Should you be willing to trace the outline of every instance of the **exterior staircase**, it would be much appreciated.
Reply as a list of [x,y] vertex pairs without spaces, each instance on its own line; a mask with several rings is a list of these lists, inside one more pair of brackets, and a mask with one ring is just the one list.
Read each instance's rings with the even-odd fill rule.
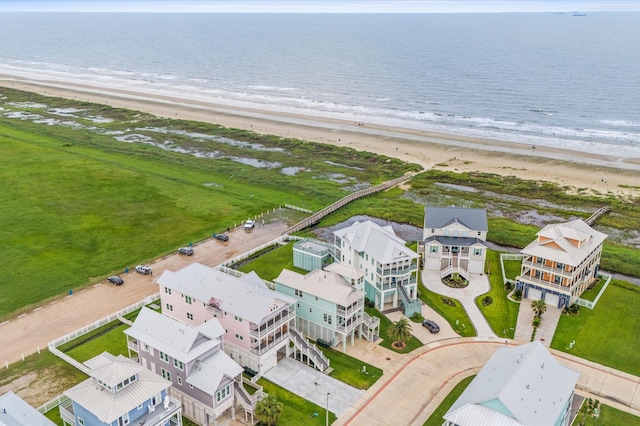
[[294,345],[301,355],[305,355],[309,361],[311,361],[316,369],[323,372],[329,368],[330,362],[318,348],[307,339],[297,330],[293,327],[289,327],[290,338]]
[[411,318],[416,312],[421,314],[421,310],[422,302],[418,299],[411,299],[409,295],[403,285],[398,285],[397,287],[400,298],[402,302],[404,308],[403,313],[406,317]]
[[[262,387],[242,377],[242,379],[234,381],[234,393],[237,403],[238,401],[245,411],[245,420],[247,420],[247,415],[251,415],[251,424],[253,424],[253,418],[255,407],[257,402],[262,399],[265,395],[262,389]],[[245,384],[251,387],[256,388],[256,390],[253,394],[249,394],[244,385]]]
[[377,341],[379,339],[380,327],[380,318],[373,316],[373,317],[369,315],[365,312],[363,315],[362,332],[362,336],[366,338],[368,341],[373,342]]

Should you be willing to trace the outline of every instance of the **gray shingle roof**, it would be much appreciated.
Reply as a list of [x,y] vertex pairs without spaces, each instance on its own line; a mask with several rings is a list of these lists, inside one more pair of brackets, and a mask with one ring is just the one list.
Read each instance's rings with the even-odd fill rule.
[[396,236],[391,226],[382,227],[371,221],[357,222],[348,227],[333,232],[335,235],[347,241],[355,251],[366,253],[377,261],[382,264],[388,264],[397,261],[416,258],[419,257],[417,253],[405,246],[406,241]]
[[153,396],[170,387],[171,383],[155,373],[141,367],[133,361],[121,355],[117,357],[105,352],[86,362],[85,365],[96,365],[104,367],[109,363],[114,363],[118,366],[128,368],[133,365],[142,368],[138,373],[138,379],[127,386],[116,392],[111,392],[105,389],[92,377],[64,392],[64,394],[83,407],[91,412],[102,422],[110,424],[133,409],[149,400]]
[[271,313],[271,308],[277,304],[295,304],[295,299],[269,289],[254,271],[239,278],[198,263],[193,263],[175,272],[166,270],[157,281],[160,285],[190,296],[201,302],[208,303],[214,298],[220,301],[220,309],[254,323],[259,324]]
[[474,412],[484,416],[488,415],[484,410],[474,406],[480,405],[486,408],[504,407],[502,415],[511,417],[517,423],[511,423],[504,418],[499,424],[518,424],[528,426],[554,425],[563,408],[572,394],[580,373],[560,364],[538,340],[518,347],[507,348],[502,347],[493,355],[445,415],[444,418],[461,426],[484,424],[471,417]]
[[488,231],[488,225],[486,211],[485,209],[473,208],[441,207],[425,207],[424,228],[437,229],[443,228],[453,223],[459,223],[471,230],[480,231]]
[[143,307],[132,326],[123,332],[128,335],[151,346],[186,364],[197,358],[203,354],[220,345],[220,340],[211,337],[207,334],[224,334],[224,330],[215,317],[197,328],[192,328],[178,321],[147,308]]
[[[51,421],[11,391],[0,396],[0,426],[55,426],[56,424]],[[7,412],[2,412],[3,408]]]
[[350,285],[339,275],[335,273],[321,270],[315,270],[304,275],[285,269],[284,268],[278,277],[274,281],[294,289],[297,289],[309,294],[342,306],[350,306],[351,304],[364,297],[364,293],[355,289]]
[[[537,233],[538,238],[521,250],[521,253],[536,256],[545,259],[549,259],[572,266],[579,266],[607,237],[607,235],[593,229],[583,221],[579,219],[573,221],[564,223],[547,225]],[[580,248],[569,240],[580,241]]]

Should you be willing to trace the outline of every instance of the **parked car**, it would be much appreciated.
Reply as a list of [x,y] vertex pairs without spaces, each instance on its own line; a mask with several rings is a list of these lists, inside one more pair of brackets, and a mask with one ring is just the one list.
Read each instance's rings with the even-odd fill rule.
[[244,224],[244,228],[245,230],[249,230],[253,229],[255,225],[255,221],[251,219],[248,219]]
[[111,283],[118,286],[123,284],[124,282],[122,278],[118,276],[111,276],[106,280]]
[[214,234],[214,238],[220,241],[225,242],[229,240],[229,236],[225,234]]
[[194,254],[193,248],[189,247],[182,247],[178,249],[178,253],[184,255],[190,256]]
[[149,266],[143,265],[138,265],[135,267],[135,271],[141,274],[146,275],[152,274],[152,270]]
[[431,333],[437,333],[440,331],[439,327],[437,323],[433,321],[428,319],[424,319],[421,324],[428,329]]

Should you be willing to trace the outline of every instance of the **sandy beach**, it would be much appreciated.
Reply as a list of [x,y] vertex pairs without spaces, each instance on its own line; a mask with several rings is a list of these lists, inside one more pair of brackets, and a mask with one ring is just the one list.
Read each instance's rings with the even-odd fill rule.
[[354,149],[373,152],[419,164],[427,169],[432,168],[460,172],[477,171],[516,176],[524,179],[549,181],[578,190],[588,188],[584,193],[595,194],[611,193],[628,196],[640,196],[640,159],[625,159],[545,147],[534,147],[522,144],[382,126],[368,123],[359,123],[253,109],[245,109],[188,99],[49,80],[29,80],[16,76],[0,75],[0,86],[52,96],[97,103],[147,112],[159,116],[209,122],[229,127],[250,130],[256,132],[350,147]]

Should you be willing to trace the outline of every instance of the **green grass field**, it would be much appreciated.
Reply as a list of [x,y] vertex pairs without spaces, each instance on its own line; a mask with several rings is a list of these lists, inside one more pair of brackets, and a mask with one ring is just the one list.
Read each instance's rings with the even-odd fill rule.
[[[4,243],[0,248],[4,266],[0,282],[0,320],[23,308],[102,279],[108,275],[172,251],[179,246],[204,239],[245,219],[287,203],[317,211],[351,191],[346,183],[338,183],[332,176],[341,175],[350,184],[366,182],[373,184],[401,175],[417,166],[369,153],[225,128],[209,124],[156,118],[136,112],[0,89],[7,99],[0,99],[0,104],[5,110],[38,114],[46,118],[59,118],[42,109],[15,106],[14,102],[38,102],[54,107],[79,107],[95,115],[114,119],[109,123],[91,123],[79,118],[75,120],[84,127],[39,124],[0,116],[0,158],[5,159],[0,175],[4,185],[0,235]],[[160,148],[149,143],[119,142],[108,132],[133,133],[159,144],[191,151],[216,152],[221,158],[192,155]],[[291,176],[280,172],[280,167],[300,167],[307,171]],[[231,159],[242,158],[270,166],[253,167]]]
[[330,361],[330,366],[333,370],[329,375],[345,383],[358,389],[362,389],[366,390],[370,387],[382,376],[383,372],[381,369],[359,360],[337,350],[318,347]]
[[[271,382],[264,378],[260,378],[256,383],[262,386],[265,393],[275,395],[278,401],[283,403],[283,407],[281,416],[277,424],[281,426],[316,425],[325,425],[326,413],[325,408],[308,401]],[[329,423],[332,424],[336,419],[335,413],[329,412]]]
[[[374,316],[380,318],[380,338],[384,340],[379,344],[381,346],[399,353],[408,353],[418,348],[424,346],[422,342],[414,336],[406,343],[406,348],[399,350],[392,346],[393,340],[386,334],[386,328],[392,325],[392,321],[383,314],[374,308],[365,307],[366,313],[373,317]],[[410,322],[412,326],[416,326],[415,324]]]
[[[561,316],[551,347],[637,376],[640,375],[640,353],[637,349],[640,345],[640,333],[638,333],[638,324],[640,324],[640,287],[623,281],[613,280],[610,284],[593,311],[581,306],[579,317]],[[575,339],[575,346],[569,350],[569,343]]]
[[[585,417],[585,426],[597,426],[612,425],[610,426],[622,425],[627,426],[640,425],[640,418],[628,413],[606,405],[601,404],[599,417],[596,419],[589,417]],[[572,424],[574,426],[579,426],[581,421],[580,413],[577,415]]]
[[278,277],[283,269],[288,269],[305,275],[307,271],[293,267],[293,248],[294,240],[284,245],[276,248],[242,265],[238,270],[246,273],[254,271],[263,279],[271,281]]
[[431,415],[424,424],[423,426],[441,426],[443,423],[443,417],[462,393],[468,386],[475,377],[474,375],[460,381]]
[[427,289],[422,283],[421,273],[419,279],[420,284],[419,297],[422,301],[447,320],[453,329],[462,337],[472,337],[477,335],[476,331],[463,306],[458,300],[450,299],[455,303],[454,307],[443,302],[441,295],[435,293]]
[[[519,304],[511,301],[507,298],[508,292],[504,290],[501,268],[499,268],[499,259],[500,253],[492,250],[488,250],[487,257],[487,269],[491,265],[491,274],[488,275],[490,283],[490,291],[476,298],[476,304],[487,320],[492,329],[497,336],[510,338],[514,337],[519,307]],[[482,302],[485,296],[491,297],[492,303],[485,307]]]

